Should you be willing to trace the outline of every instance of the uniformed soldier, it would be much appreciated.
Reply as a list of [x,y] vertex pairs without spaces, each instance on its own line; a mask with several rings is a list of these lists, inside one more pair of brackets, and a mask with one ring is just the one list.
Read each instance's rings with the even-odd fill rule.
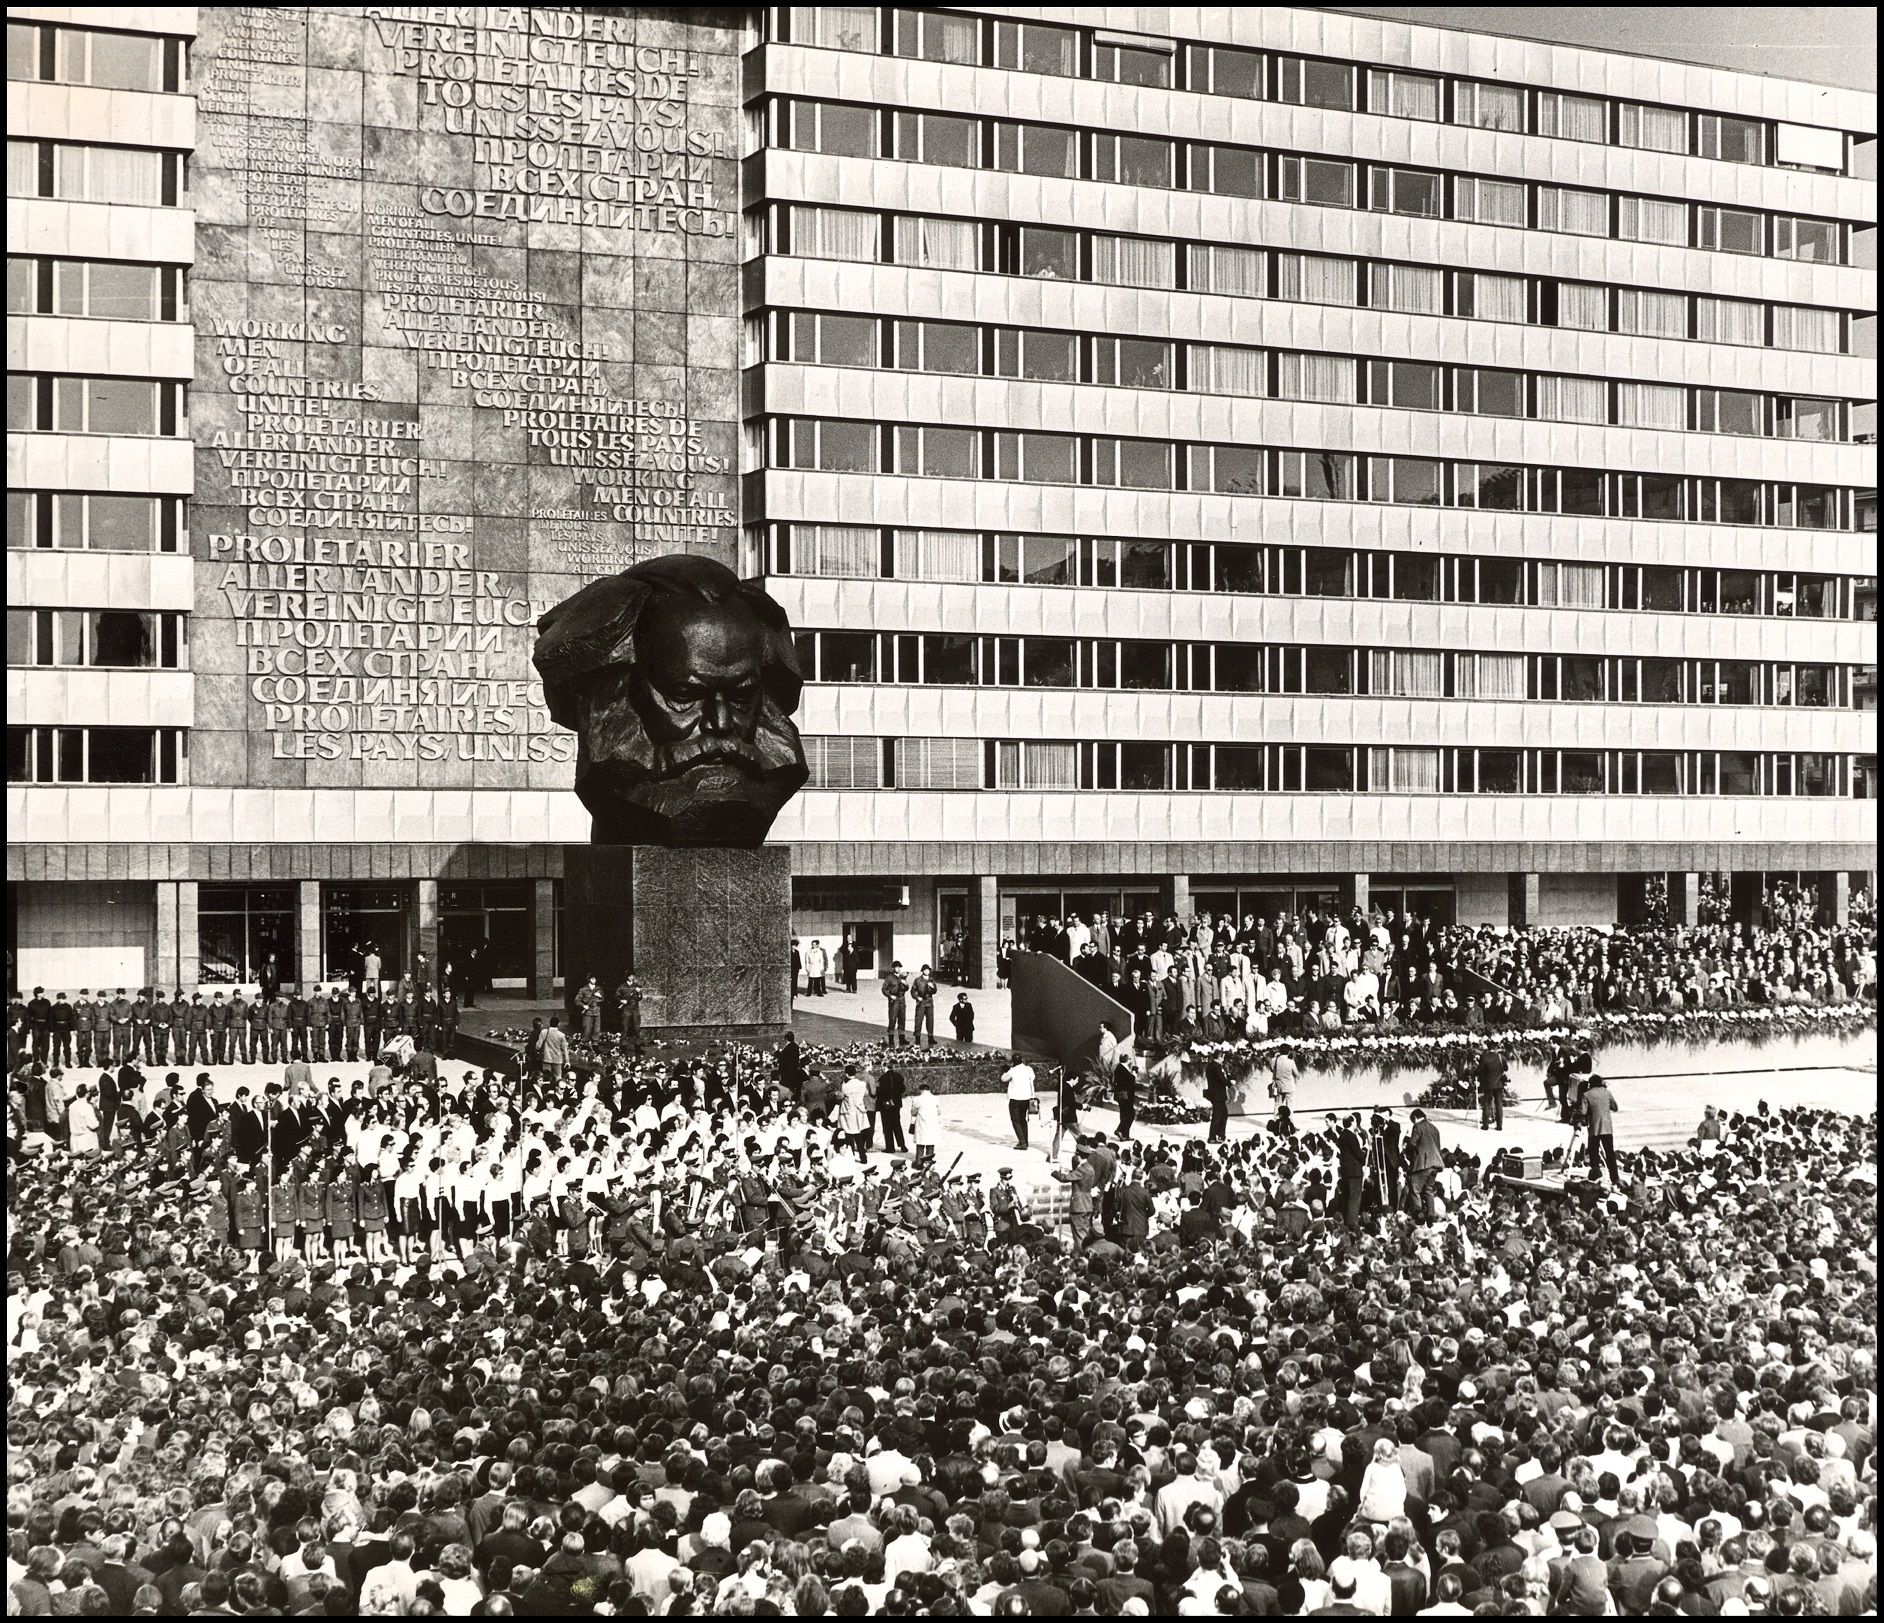
[[153,1009],[153,1040],[158,1043],[168,1042],[177,1063],[187,1065],[189,1050],[189,1022],[188,1005],[181,987],[177,988],[168,1004],[158,1002]]
[[331,1004],[325,987],[317,985],[307,1000],[309,1059],[324,1060],[328,1058],[328,1029],[331,1013]]
[[92,1064],[93,1012],[95,1006],[88,988],[82,988],[73,1006],[74,1024],[77,1064],[82,1068],[88,1068]]
[[359,1059],[364,1014],[362,1001],[349,986],[339,999],[340,1027],[334,1032],[335,1044],[334,1057],[339,1058],[341,1041],[344,1034],[345,1057],[349,1062]]
[[308,1060],[310,1056],[308,1043],[310,1012],[309,1002],[297,986],[287,1003],[286,1018],[289,1058]]
[[153,998],[160,1001],[161,994],[152,993],[150,988],[141,989],[131,1005],[131,1049],[129,1057],[155,1063],[152,1042]]
[[985,1248],[988,1242],[990,1227],[986,1203],[986,1194],[982,1187],[982,1174],[970,1173],[967,1179],[967,1187],[963,1194],[963,1238],[968,1245],[977,1249]]
[[269,1063],[283,1063],[287,1055],[289,1020],[289,1004],[278,990],[268,998],[264,1009],[265,1061]]
[[203,1065],[211,1063],[209,1045],[209,1013],[199,992],[193,994],[186,1010],[188,1038],[188,1054],[181,1063]]
[[385,1006],[383,998],[374,983],[368,979],[363,985],[361,999],[363,1028],[366,1040],[366,1057],[376,1060],[383,1046],[382,1038],[385,1016]]
[[216,990],[207,1009],[209,1050],[212,1064],[221,1065],[229,1063],[230,1049],[229,1039],[232,1017],[231,1007],[221,990]]
[[109,1007],[108,1018],[111,1040],[111,1055],[114,1063],[121,1064],[131,1060],[133,1044],[133,1002],[127,997],[125,988],[119,988]]
[[1013,1168],[1004,1167],[999,1170],[999,1180],[990,1193],[989,1198],[993,1227],[993,1240],[998,1244],[1015,1243],[1021,1239],[1020,1230],[1022,1218],[1020,1195],[1013,1183]]
[[436,1017],[436,1052],[440,1057],[451,1058],[454,1053],[460,1013],[456,992],[448,987],[442,993],[437,1004]]
[[231,994],[228,1006],[226,1041],[227,1062],[249,1064],[253,1059],[250,1031],[250,1006],[239,990]]

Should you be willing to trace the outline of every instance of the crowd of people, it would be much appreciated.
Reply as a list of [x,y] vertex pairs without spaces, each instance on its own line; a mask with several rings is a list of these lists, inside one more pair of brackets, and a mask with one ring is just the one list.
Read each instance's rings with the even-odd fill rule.
[[[305,1057],[233,1086],[122,1061],[109,1122],[89,1091],[47,1103],[57,1055],[14,1050],[8,1136],[9,1609],[22,1615],[1863,1615],[1876,1610],[1876,1121],[1793,1107],[1706,1117],[1680,1150],[1607,1153],[1608,1185],[1540,1200],[1443,1142],[1434,1120],[1384,1106],[1306,1126],[1280,1107],[1254,1132],[1194,1139],[1087,1127],[1071,1077],[1055,1086],[1054,1192],[961,1171],[942,1136],[931,1075],[945,1050],[652,1046],[589,998],[573,1038],[502,1073],[389,1050],[354,1082]],[[1836,975],[1856,995],[1870,943],[1855,932],[1487,935],[1324,919],[1224,929],[1204,918],[1182,933],[1186,969],[1308,969],[1494,982],[1520,995],[1683,980],[1688,969]],[[1068,948],[1083,959],[1179,953],[1163,939]],[[1214,1063],[1165,1029],[1151,1070]],[[1021,1143],[1034,1077],[1007,1081]]]

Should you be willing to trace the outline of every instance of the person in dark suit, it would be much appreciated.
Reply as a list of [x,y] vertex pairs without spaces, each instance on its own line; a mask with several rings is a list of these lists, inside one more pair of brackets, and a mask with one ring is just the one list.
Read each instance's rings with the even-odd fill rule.
[[1431,1218],[1432,1185],[1443,1166],[1443,1153],[1437,1128],[1421,1109],[1412,1111],[1412,1130],[1403,1152],[1410,1202],[1417,1221],[1424,1222]]
[[1222,1141],[1227,1138],[1229,1083],[1227,1072],[1219,1059],[1212,1053],[1205,1061],[1205,1094],[1210,1110],[1209,1140]]
[[1368,1147],[1361,1133],[1359,1116],[1356,1112],[1345,1118],[1336,1133],[1338,1188],[1338,1202],[1343,1225],[1351,1232],[1358,1230],[1367,1163]]
[[783,1043],[777,1054],[777,1072],[780,1084],[793,1099],[802,1099],[807,1075],[801,1048],[793,1032],[787,1032]]
[[230,1115],[231,1144],[237,1158],[252,1166],[261,1159],[267,1143],[268,1133],[267,1119],[252,1097],[247,1087],[239,1087]]
[[191,1142],[193,1170],[200,1170],[207,1151],[208,1140],[217,1116],[217,1106],[209,1088],[207,1075],[199,1072],[185,1104],[185,1118]]
[[1130,1055],[1121,1055],[1117,1061],[1112,1078],[1112,1093],[1118,1112],[1117,1134],[1122,1138],[1130,1138],[1134,1124],[1138,1098],[1139,1079]]

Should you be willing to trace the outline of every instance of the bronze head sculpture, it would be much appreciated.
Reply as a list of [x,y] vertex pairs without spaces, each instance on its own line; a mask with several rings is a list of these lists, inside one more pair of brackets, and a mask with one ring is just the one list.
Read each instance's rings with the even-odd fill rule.
[[598,844],[685,846],[755,846],[762,843],[778,812],[809,775],[793,715],[803,684],[785,611],[755,582],[743,582],[727,567],[700,554],[655,558],[588,585],[540,618],[534,656],[552,720],[578,734],[577,793],[594,818],[592,840]]

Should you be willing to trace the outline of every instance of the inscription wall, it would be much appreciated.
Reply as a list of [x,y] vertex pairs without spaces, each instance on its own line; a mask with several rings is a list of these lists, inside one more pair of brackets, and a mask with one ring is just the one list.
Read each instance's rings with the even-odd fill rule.
[[736,563],[739,288],[737,269],[740,13],[736,8],[464,8],[202,7],[193,65],[200,114],[191,190],[199,224],[191,296],[198,344],[191,421],[196,457],[193,783],[215,785],[568,788],[575,738],[551,726],[529,660],[534,619],[585,581],[662,552],[699,551]]

